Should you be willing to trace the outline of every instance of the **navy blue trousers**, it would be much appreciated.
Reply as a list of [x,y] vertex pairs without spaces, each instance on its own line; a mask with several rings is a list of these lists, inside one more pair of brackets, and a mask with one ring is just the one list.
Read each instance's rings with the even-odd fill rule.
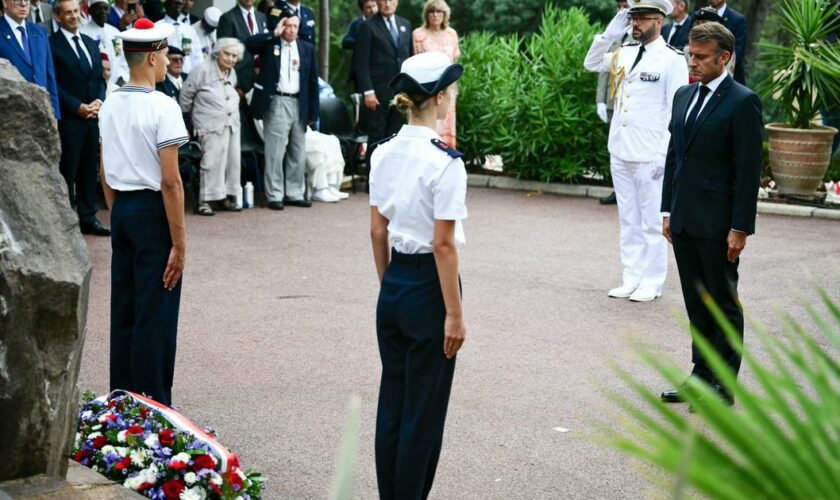
[[162,197],[159,192],[144,190],[133,192],[117,192],[112,210],[111,219],[112,231],[110,384],[111,390],[123,389],[147,395],[170,407],[175,362],[177,329],[182,279],[171,292],[163,287],[163,276],[171,249],[172,243]]
[[377,476],[380,498],[384,500],[425,499],[431,490],[440,453],[446,415],[456,359],[445,359],[443,348],[446,310],[433,254],[406,255],[393,252],[391,262],[384,275],[377,306],[377,334],[382,367],[382,374],[377,413],[375,447]]

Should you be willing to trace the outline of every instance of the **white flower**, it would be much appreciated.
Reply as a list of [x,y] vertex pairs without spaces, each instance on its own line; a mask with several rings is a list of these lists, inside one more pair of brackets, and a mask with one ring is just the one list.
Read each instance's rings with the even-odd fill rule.
[[83,412],[82,412],[80,416],[81,419],[84,420],[90,419],[93,415],[92,411],[88,410],[87,410]]
[[106,456],[111,453],[116,453],[116,448],[111,445],[106,445],[101,449],[101,453],[105,456]]
[[96,425],[92,427],[91,426],[91,430],[96,431],[98,431],[102,429],[102,425]]
[[81,443],[82,437],[81,433],[79,433],[77,432],[75,436],[75,447],[79,447]]
[[102,424],[104,424],[107,420],[111,413],[106,413],[101,416],[100,415],[99,422]]
[[188,464],[190,460],[190,455],[184,452],[182,452],[172,457],[172,461],[184,462],[182,463]]
[[187,485],[190,486],[195,483],[197,477],[195,473],[193,472],[188,472],[188,473],[184,475],[184,480]]
[[125,458],[127,455],[129,450],[125,447],[118,447],[114,449],[118,454],[121,457]]
[[117,437],[118,441],[122,443],[127,441],[126,440],[127,431],[125,430],[119,432]]
[[185,489],[180,495],[180,500],[205,500],[206,496],[204,489],[199,486],[196,486],[189,489]]
[[218,486],[221,486],[223,481],[221,476],[217,473],[213,471],[209,474],[210,478],[210,481]]
[[130,454],[131,459],[132,463],[139,467],[141,467],[145,464],[145,460],[147,456],[145,450],[132,450]]
[[96,472],[100,472],[101,468],[96,465],[95,464],[92,468],[92,470]]
[[158,447],[159,443],[159,441],[158,434],[154,433],[152,433],[145,439],[144,444],[149,448],[154,448]]
[[88,440],[92,440],[100,436],[102,436],[102,433],[98,432],[94,432],[88,435]]
[[145,481],[142,473],[135,476],[126,479],[123,484],[126,488],[133,490],[137,490]]
[[242,480],[246,480],[247,478],[247,477],[243,471],[239,468],[236,468],[236,472]]

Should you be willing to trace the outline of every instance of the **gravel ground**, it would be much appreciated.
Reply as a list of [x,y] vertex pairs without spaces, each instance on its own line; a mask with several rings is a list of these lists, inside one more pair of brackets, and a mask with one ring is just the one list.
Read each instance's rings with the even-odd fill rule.
[[[616,207],[600,207],[596,200],[470,188],[466,246],[461,262],[468,341],[459,355],[442,454],[432,499],[636,498],[658,496],[656,484],[664,479],[658,472],[598,443],[603,425],[615,426],[623,417],[605,393],[608,388],[629,394],[609,365],[617,363],[657,393],[667,387],[651,369],[635,361],[629,343],[638,338],[690,370],[690,349],[676,267],[672,259],[664,296],[653,303],[641,304],[606,297],[606,290],[620,283]],[[243,464],[269,476],[266,498],[323,498],[328,497],[351,394],[362,400],[356,498],[376,498],[373,446],[375,406],[380,368],[374,326],[377,283],[369,245],[367,196],[361,192],[338,204],[317,204],[309,209],[290,207],[283,212],[255,209],[207,217],[187,215],[188,253],[181,311],[174,394],[175,406],[195,422],[217,428],[222,442],[238,453]],[[761,215],[743,256],[740,289],[747,313],[775,329],[778,307],[789,309],[797,318],[805,319],[799,302],[814,299],[816,284],[827,288],[833,297],[840,298],[839,265],[840,225],[836,222]],[[86,237],[93,261],[88,328],[79,386],[101,394],[108,390],[109,239]],[[747,327],[747,348],[755,345]],[[748,370],[741,379],[752,384]]]

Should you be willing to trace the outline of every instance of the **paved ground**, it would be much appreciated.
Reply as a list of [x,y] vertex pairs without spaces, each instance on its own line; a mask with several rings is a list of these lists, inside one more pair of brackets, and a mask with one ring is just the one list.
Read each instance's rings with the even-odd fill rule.
[[[673,261],[664,297],[651,304],[636,304],[606,297],[606,290],[619,283],[618,228],[614,207],[602,207],[594,200],[471,188],[462,271],[468,339],[458,361],[442,457],[432,497],[440,499],[631,498],[650,497],[652,470],[597,444],[599,424],[621,418],[602,388],[622,388],[607,364],[617,361],[657,393],[665,386],[651,370],[634,362],[627,343],[631,336],[641,338],[689,368],[689,338],[678,322],[685,316]],[[328,495],[349,398],[356,393],[363,399],[356,497],[376,498],[372,440],[379,368],[374,326],[377,284],[369,246],[367,197],[361,193],[337,205],[316,204],[312,209],[289,208],[280,213],[259,209],[207,218],[189,215],[187,272],[183,292],[174,398],[181,411],[201,424],[213,426],[247,466],[263,471],[270,479],[267,498],[324,498]],[[840,227],[837,222],[760,216],[757,235],[750,238],[742,264],[742,299],[750,314],[774,326],[776,306],[789,307],[800,318],[799,297],[813,298],[815,283],[827,287],[834,297],[840,297],[838,258]],[[88,238],[94,264],[87,335],[79,386],[102,394],[107,388],[110,241]],[[555,426],[571,429],[570,433],[557,433]]]

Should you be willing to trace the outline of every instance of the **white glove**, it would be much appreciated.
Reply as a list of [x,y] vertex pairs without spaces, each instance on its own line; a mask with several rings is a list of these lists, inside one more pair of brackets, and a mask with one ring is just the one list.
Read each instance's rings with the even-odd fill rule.
[[608,25],[603,34],[605,38],[612,40],[620,39],[627,31],[629,24],[629,9],[621,9]]
[[600,103],[600,102],[596,104],[596,112],[601,121],[608,124],[608,115],[606,103]]

